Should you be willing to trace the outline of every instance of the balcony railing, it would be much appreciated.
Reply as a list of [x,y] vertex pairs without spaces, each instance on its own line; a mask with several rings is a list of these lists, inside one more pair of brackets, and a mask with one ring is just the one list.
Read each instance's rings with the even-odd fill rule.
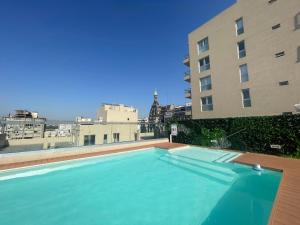
[[190,59],[189,55],[186,55],[184,58],[183,63],[184,65],[189,66],[190,66]]
[[244,99],[243,102],[244,107],[251,107],[251,99]]
[[244,58],[246,55],[246,50],[245,49],[243,50],[239,50],[239,58]]
[[205,85],[201,85],[201,92],[211,90],[212,89],[212,85],[211,84],[207,84]]
[[200,69],[201,73],[203,71],[205,71],[210,69],[210,64],[205,64],[201,66],[200,65]]
[[202,105],[202,111],[213,111],[213,104],[205,104],[207,105]]
[[191,89],[186,89],[185,92],[185,97],[187,98],[191,98]]
[[199,52],[203,53],[204,52],[208,51],[209,49],[209,48],[208,44],[204,45],[199,47]]
[[244,28],[242,27],[237,29],[237,34],[239,35],[244,33]]
[[186,71],[188,72],[185,72],[184,77],[184,81],[190,82],[191,78],[190,71]]

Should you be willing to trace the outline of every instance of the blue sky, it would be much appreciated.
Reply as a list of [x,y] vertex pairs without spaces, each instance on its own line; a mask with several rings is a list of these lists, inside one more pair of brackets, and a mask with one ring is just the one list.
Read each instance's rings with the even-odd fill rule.
[[122,103],[138,108],[141,116],[147,115],[153,100],[153,90],[158,89],[160,104],[170,103],[179,104],[185,104],[184,89],[189,86],[183,80],[183,75],[186,69],[181,60],[187,52],[187,34],[226,8],[233,4],[235,0],[150,0],[146,1],[138,0],[27,0],[1,0],[0,8],[0,115],[8,114],[18,108],[23,108],[36,111],[50,119],[72,120],[79,115],[94,117],[97,109],[103,102]]

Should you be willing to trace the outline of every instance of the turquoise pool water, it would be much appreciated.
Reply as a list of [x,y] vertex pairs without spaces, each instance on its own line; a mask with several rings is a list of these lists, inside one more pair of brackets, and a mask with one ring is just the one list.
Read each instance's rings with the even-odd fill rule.
[[214,225],[218,224],[227,225],[267,225],[272,206],[281,178],[281,173],[267,170],[260,172],[254,171],[250,167],[226,162],[236,154],[223,151],[212,151],[200,148],[184,148],[180,150],[167,151],[153,148],[153,149],[122,154],[39,166],[23,169],[12,170],[0,173],[0,224],[7,225],[138,225]]

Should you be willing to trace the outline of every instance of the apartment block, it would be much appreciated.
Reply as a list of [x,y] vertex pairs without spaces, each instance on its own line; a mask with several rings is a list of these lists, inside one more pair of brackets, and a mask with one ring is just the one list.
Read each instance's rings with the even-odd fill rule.
[[2,123],[4,127],[3,133],[5,133],[7,139],[24,139],[39,138],[43,138],[45,129],[46,118],[39,117],[38,113],[25,110],[16,110],[15,115],[9,115],[2,118]]
[[138,122],[138,110],[133,107],[124,105],[125,104],[111,104],[105,103],[98,109],[97,114],[97,120],[101,121],[102,122]]
[[122,104],[110,104],[104,103],[97,111],[97,117],[95,121],[92,121],[92,119],[88,119],[76,118],[76,124],[74,130],[74,136],[75,144],[78,146],[96,145],[123,142],[135,141],[139,140],[139,132],[140,134],[138,123],[138,110],[133,107],[126,106]]
[[248,116],[259,116],[289,114],[296,113],[295,105],[300,104],[300,0],[238,0],[235,4],[192,32],[188,36],[189,53],[182,62],[187,66],[187,71],[184,75],[184,80],[188,82],[190,86],[185,92],[185,97],[192,100],[192,119],[211,118],[218,118]]

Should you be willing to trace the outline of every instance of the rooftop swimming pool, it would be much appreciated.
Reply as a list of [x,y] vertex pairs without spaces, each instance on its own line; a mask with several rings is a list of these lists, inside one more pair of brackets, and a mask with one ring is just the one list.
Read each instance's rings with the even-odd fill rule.
[[233,163],[229,163],[238,153],[192,147],[185,148],[168,151],[155,148],[104,156],[49,164],[0,172],[0,224],[7,225],[102,225],[233,225],[267,225],[272,207],[281,178],[281,173],[268,170],[260,172],[254,171],[251,167]]

